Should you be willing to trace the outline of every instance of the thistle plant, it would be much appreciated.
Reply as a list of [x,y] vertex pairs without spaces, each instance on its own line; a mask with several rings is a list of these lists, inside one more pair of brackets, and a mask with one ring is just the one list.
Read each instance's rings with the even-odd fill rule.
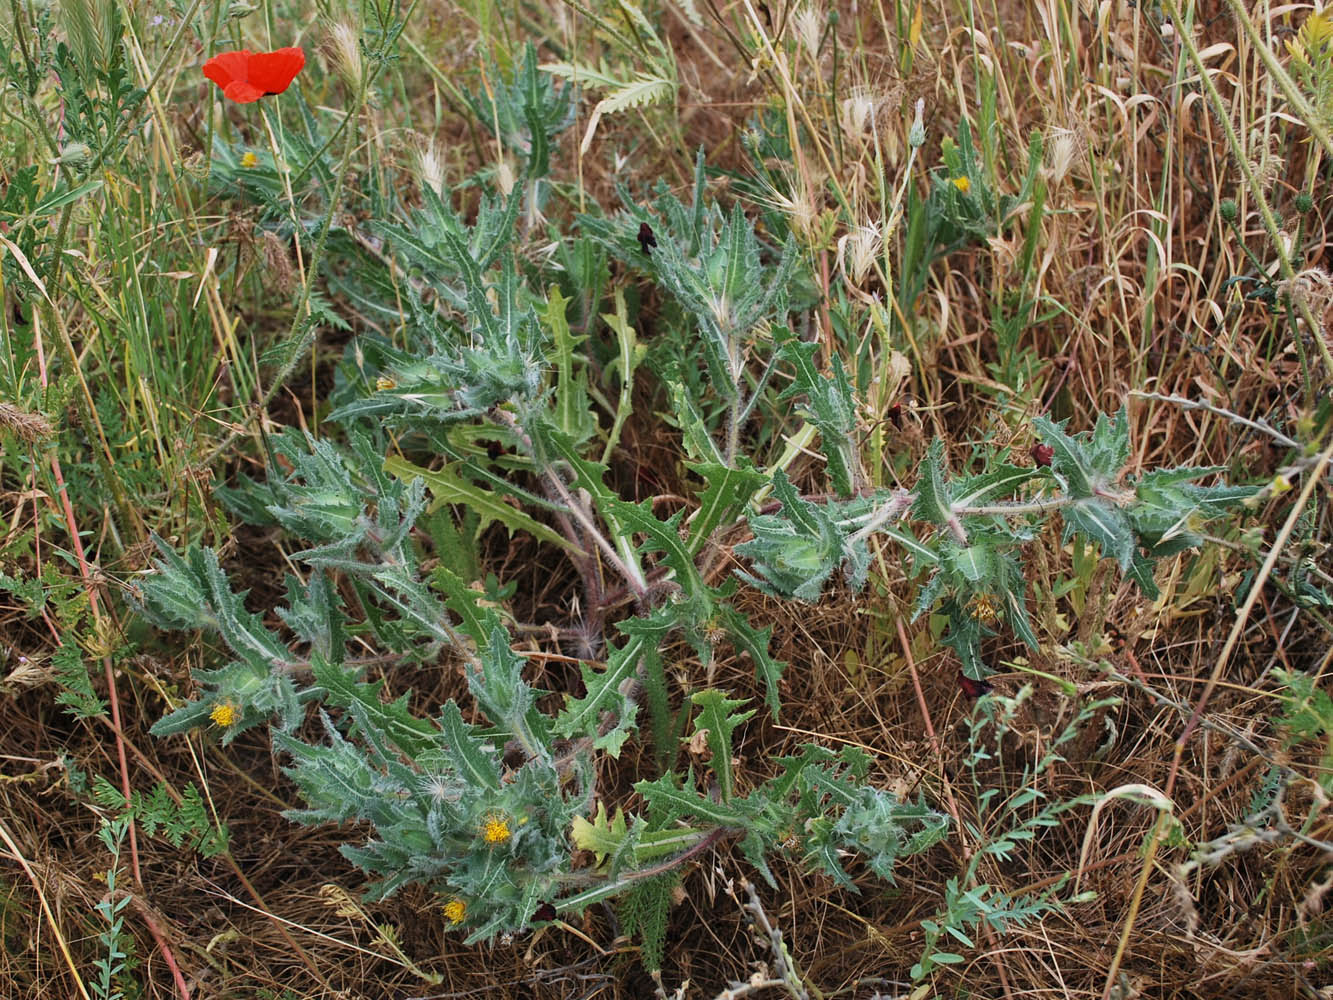
[[[987,674],[983,643],[1003,626],[1032,648],[1040,643],[1026,612],[1026,555],[1047,518],[1098,550],[1150,596],[1155,562],[1201,543],[1200,525],[1252,494],[1248,488],[1196,484],[1222,470],[1190,467],[1126,476],[1130,420],[1123,409],[1080,436],[1041,418],[1030,465],[1003,449],[979,451],[954,473],[944,440],[929,445],[912,489],[870,489],[856,444],[859,397],[843,365],[794,333],[788,288],[806,267],[794,242],[760,236],[739,202],[725,208],[709,195],[702,153],[685,202],[659,185],[646,208],[625,188],[619,213],[586,212],[553,252],[534,259],[521,241],[539,198],[534,187],[485,191],[470,222],[430,185],[354,248],[332,236],[329,255],[355,254],[356,267],[331,275],[339,291],[378,314],[402,317],[398,335],[363,334],[345,352],[322,439],[289,431],[270,437],[267,477],[216,488],[216,497],[240,520],[276,529],[299,544],[283,602],[270,617],[248,611],[213,550],[158,545],[155,572],[142,579],[143,611],[164,628],[203,630],[225,647],[224,662],[194,672],[195,691],[153,727],[160,737],[208,726],[226,742],[264,725],[305,805],[287,813],[296,823],[365,823],[369,838],[342,853],[373,877],[372,898],[418,882],[437,893],[444,919],[477,942],[617,899],[626,925],[643,936],[645,963],[658,967],[670,895],[688,862],[730,845],[771,885],[773,858],[783,855],[856,891],[849,858],[891,882],[896,862],[946,837],[950,821],[923,796],[904,801],[873,784],[865,753],[810,745],[765,763],[765,776],[736,774],[736,741],[762,708],[706,684],[676,690],[666,659],[683,642],[705,669],[728,647],[750,657],[766,713],[780,716],[785,665],[770,654],[771,629],[752,622],[734,600],[742,583],[783,599],[816,602],[836,572],[854,593],[868,581],[875,546],[897,546],[919,587],[914,616],[944,615],[944,638],[973,678]],[[555,702],[515,648],[511,586],[484,573],[479,537],[492,524],[571,569],[579,612],[557,631],[579,651],[581,687]],[[626,499],[610,484],[618,437],[635,408],[633,388],[653,372],[679,433],[693,497],[673,513]],[[526,156],[529,181],[545,176],[552,136],[568,124],[566,93],[539,76],[531,54],[473,110],[504,144]],[[948,961],[938,934],[1030,918],[1052,903],[990,899],[970,868],[955,884],[918,971]],[[639,343],[639,313],[619,288],[606,300],[590,292],[610,259],[649,278],[662,295],[661,339]],[[636,738],[652,745],[660,770],[634,782],[634,798],[611,802],[597,775]],[[419,714],[400,680],[442,669],[461,670],[468,697]],[[797,453],[771,431],[785,422],[824,459],[830,492],[804,497],[790,470]],[[1051,823],[1064,804],[1024,819],[996,805],[991,854]],[[746,525],[753,538],[734,547],[745,568],[717,583],[713,568],[725,534]],[[237,198],[254,196],[234,155],[218,155],[215,180]],[[699,752],[682,760],[681,738]]]

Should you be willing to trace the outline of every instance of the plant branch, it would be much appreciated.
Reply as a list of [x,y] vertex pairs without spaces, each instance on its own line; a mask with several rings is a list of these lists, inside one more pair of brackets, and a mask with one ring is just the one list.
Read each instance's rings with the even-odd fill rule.
[[1302,448],[1300,443],[1278,431],[1262,419],[1252,420],[1225,408],[1203,401],[1192,400],[1180,395],[1130,390],[1129,395],[1139,398],[1173,404],[1187,410],[1202,410],[1269,436],[1284,446],[1298,450]]

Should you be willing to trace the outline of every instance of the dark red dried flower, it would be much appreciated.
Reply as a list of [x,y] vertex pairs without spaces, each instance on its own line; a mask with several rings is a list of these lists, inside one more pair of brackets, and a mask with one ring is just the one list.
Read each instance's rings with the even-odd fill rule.
[[654,233],[650,225],[646,222],[641,222],[637,236],[643,252],[646,256],[650,254],[650,249],[657,246],[657,241]]
[[993,686],[986,681],[969,677],[960,669],[957,675],[957,681],[960,688],[965,697],[974,700],[993,691]]

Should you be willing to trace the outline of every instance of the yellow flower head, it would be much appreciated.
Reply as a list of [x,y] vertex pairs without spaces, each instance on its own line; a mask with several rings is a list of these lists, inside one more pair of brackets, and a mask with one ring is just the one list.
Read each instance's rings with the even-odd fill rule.
[[240,160],[241,166],[248,169],[256,167],[259,163],[259,158],[253,151],[247,151],[242,156]]
[[965,176],[960,176],[952,179],[952,183],[961,193],[965,194],[969,192],[970,188],[970,179]]
[[969,606],[971,616],[976,620],[986,623],[994,621],[998,618],[998,612],[993,595],[983,593],[975,596]]
[[443,906],[443,912],[446,918],[454,925],[461,924],[465,917],[467,908],[464,900],[457,898],[453,898]]
[[1280,495],[1289,491],[1294,487],[1291,481],[1284,475],[1279,474],[1275,476],[1271,484],[1271,490],[1274,496]]
[[210,719],[221,728],[227,728],[239,721],[241,713],[237,707],[229,702],[223,702],[214,706],[210,713]]
[[379,391],[387,391],[397,388],[397,383],[391,376],[381,375],[376,377],[376,389]]
[[508,820],[505,816],[497,813],[492,813],[485,818],[482,829],[482,837],[487,844],[494,845],[502,844],[508,841],[512,835]]

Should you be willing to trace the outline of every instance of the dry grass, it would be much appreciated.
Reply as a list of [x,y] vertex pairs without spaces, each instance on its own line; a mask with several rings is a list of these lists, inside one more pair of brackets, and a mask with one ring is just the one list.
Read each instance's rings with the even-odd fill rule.
[[[837,91],[830,48],[780,47],[752,68],[729,39],[755,17],[801,32],[800,12],[739,0],[695,28],[669,3],[663,19],[680,64],[679,115],[607,116],[587,157],[577,154],[587,107],[555,159],[589,199],[614,205],[612,150],[628,150],[637,177],[688,183],[691,149],[702,144],[719,166],[743,161],[736,141],[749,115],[770,106],[816,137],[787,170],[793,218],[813,229],[821,212],[884,229],[907,156],[905,115],[919,96],[927,102],[927,166],[963,114],[976,116],[981,66],[996,79],[1000,186],[1015,187],[1030,134],[1046,136],[1047,209],[1039,241],[1037,290],[1062,307],[1023,334],[1040,363],[1035,389],[1003,408],[987,393],[991,304],[1005,294],[1024,227],[938,263],[918,309],[910,400],[901,430],[882,422],[896,397],[869,400],[866,461],[878,481],[891,482],[936,431],[958,444],[1007,440],[1022,454],[1034,415],[1070,416],[1078,429],[1137,389],[1202,400],[1250,418],[1294,423],[1304,408],[1300,362],[1278,321],[1222,284],[1250,266],[1217,212],[1222,197],[1236,198],[1247,244],[1268,261],[1264,231],[1187,58],[1128,3],[927,1],[910,70],[891,1],[841,13]],[[1099,570],[1073,598],[1048,596],[1072,569],[1054,528],[1031,544],[1041,552],[1032,605],[1044,645],[1039,654],[996,640],[987,656],[1072,682],[1083,697],[1120,696],[1043,781],[1052,799],[1134,785],[1172,788],[1180,834],[1143,859],[1158,813],[1123,799],[1103,808],[1080,878],[1098,897],[1034,926],[981,940],[936,983],[941,997],[1312,997],[1333,978],[1333,926],[1326,915],[1333,813],[1310,781],[1290,788],[1286,812],[1309,839],[1231,844],[1217,863],[1176,875],[1190,845],[1214,843],[1244,817],[1273,760],[1315,776],[1318,753],[1287,750],[1273,726],[1275,666],[1328,676],[1330,628],[1270,587],[1246,623],[1197,727],[1190,722],[1238,612],[1232,599],[1251,560],[1229,548],[1172,565],[1157,605]],[[201,650],[166,646],[160,656],[117,663],[122,736],[135,786],[196,784],[231,833],[230,855],[210,861],[141,834],[128,924],[148,998],[176,991],[149,926],[156,926],[197,997],[643,997],[655,989],[608,910],[594,908],[580,921],[485,947],[463,948],[425,892],[405,891],[386,903],[349,905],[360,876],[336,851],[353,831],[296,827],[279,814],[296,803],[263,738],[242,738],[228,749],[146,733]],[[6,604],[0,606],[6,678],[0,692],[0,934],[0,994],[15,999],[77,995],[70,964],[85,974],[99,954],[97,904],[109,855],[95,836],[99,817],[71,790],[70,773],[120,774],[112,723],[70,721],[55,704],[48,658],[60,636]],[[913,594],[891,549],[884,552],[878,579],[860,596],[833,589],[817,607],[796,609],[750,593],[737,606],[774,630],[773,654],[788,662],[781,725],[756,717],[739,748],[741,782],[763,781],[771,758],[809,740],[859,746],[874,756],[876,781],[971,806],[960,781],[970,703],[958,693],[952,656],[912,626],[910,656],[896,633]],[[906,996],[922,930],[973,845],[964,833],[903,864],[895,888],[856,868],[859,896],[790,864],[774,868],[780,888],[759,893],[810,986],[825,997]],[[1281,116],[1282,98],[1224,4],[1203,2],[1193,14],[1212,80],[1230,104],[1244,150],[1281,206],[1327,171],[1317,147]],[[705,998],[773,963],[726,886],[749,872],[726,846],[693,866],[671,920],[664,983]],[[1164,465],[1228,465],[1238,477],[1271,477],[1284,451],[1214,412],[1132,399],[1133,471]],[[1017,772],[1069,721],[1070,703],[1053,684],[1015,666],[994,681],[1002,693],[1038,686],[988,777],[1008,793]],[[521,622],[567,621],[567,571],[496,530],[487,540],[492,569],[519,585],[514,611]],[[646,399],[625,434],[611,477],[624,495],[686,494],[669,464],[678,451]],[[981,878],[1013,894],[1038,891],[1078,868],[1090,817],[1084,808],[1041,836],[1021,865],[988,864]],[[420,122],[438,93],[434,136],[454,175],[495,155],[408,57],[407,78],[422,81]],[[473,41],[483,29],[467,13],[430,3],[409,32],[445,76],[476,74],[476,47],[436,52],[441,32]],[[238,534],[229,552],[241,586],[276,588],[282,560],[269,538]],[[524,5],[522,32],[594,52],[575,6]],[[749,662],[723,656],[710,679],[683,646],[674,667],[685,677],[758,698]],[[539,686],[567,690],[574,673],[559,642],[536,632],[526,638]],[[856,296],[881,295],[898,261],[892,233],[882,253],[846,278]],[[389,678],[430,707],[463,691],[455,672]],[[1065,642],[1101,638],[1119,679],[1097,673],[1059,650]],[[1310,261],[1325,258],[1327,204],[1317,187],[1306,240]],[[642,762],[630,754],[601,785],[625,793]],[[1327,489],[1311,500],[1318,552],[1329,535]],[[416,148],[372,115],[388,154],[408,159]],[[812,254],[825,285],[845,280],[835,249]],[[1287,509],[1278,498],[1253,515],[1270,542]],[[295,423],[313,388],[296,385],[277,418]],[[1271,28],[1286,35],[1305,15],[1285,7]],[[820,490],[823,473],[811,467],[798,485]],[[32,501],[11,492],[6,511]]]

